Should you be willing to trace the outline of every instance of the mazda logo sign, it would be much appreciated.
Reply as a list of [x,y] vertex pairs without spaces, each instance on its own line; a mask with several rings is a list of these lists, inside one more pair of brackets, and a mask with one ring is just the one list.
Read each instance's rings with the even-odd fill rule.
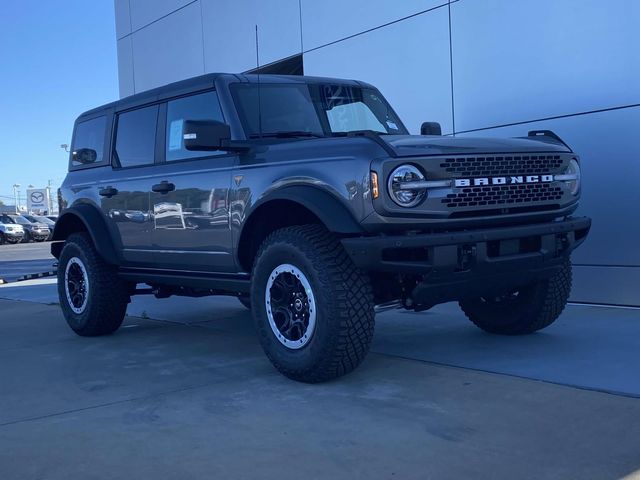
[[44,194],[41,192],[32,192],[30,195],[31,201],[34,203],[39,203],[43,202],[44,198]]

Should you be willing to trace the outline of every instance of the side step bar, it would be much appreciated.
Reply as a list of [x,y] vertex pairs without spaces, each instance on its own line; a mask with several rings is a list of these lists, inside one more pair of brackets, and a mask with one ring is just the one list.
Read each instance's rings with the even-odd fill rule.
[[206,289],[233,294],[246,294],[250,292],[251,279],[249,274],[210,273],[206,272],[180,271],[171,271],[156,269],[123,268],[119,272],[119,276],[125,280],[137,283],[145,283],[153,285],[168,285],[195,288],[196,289]]

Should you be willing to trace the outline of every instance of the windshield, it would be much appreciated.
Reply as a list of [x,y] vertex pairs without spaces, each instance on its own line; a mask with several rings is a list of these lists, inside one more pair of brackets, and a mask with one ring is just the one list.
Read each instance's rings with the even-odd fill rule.
[[289,133],[293,136],[327,136],[368,130],[384,134],[408,134],[407,130],[380,93],[374,89],[343,85],[321,84],[267,84],[233,84],[232,91],[247,137],[252,138],[263,136],[284,136]]
[[36,216],[34,217],[37,222],[44,223],[49,225],[56,224],[52,220],[47,217],[41,216]]
[[6,215],[0,215],[0,223],[5,224],[15,224],[16,222],[10,217]]
[[29,225],[30,223],[27,219],[21,216],[13,216],[11,217],[15,222],[16,223],[24,225]]

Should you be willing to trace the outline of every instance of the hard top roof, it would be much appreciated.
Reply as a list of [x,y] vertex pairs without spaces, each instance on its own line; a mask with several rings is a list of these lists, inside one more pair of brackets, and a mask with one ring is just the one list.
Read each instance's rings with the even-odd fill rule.
[[300,83],[315,84],[322,83],[339,84],[364,87],[371,87],[371,85],[361,81],[322,77],[291,75],[263,74],[245,74],[211,73],[175,82],[135,94],[84,112],[80,115],[79,119],[101,113],[106,110],[114,109],[116,111],[124,110],[156,101],[203,90],[213,87],[216,81],[221,80],[226,84],[235,83]]

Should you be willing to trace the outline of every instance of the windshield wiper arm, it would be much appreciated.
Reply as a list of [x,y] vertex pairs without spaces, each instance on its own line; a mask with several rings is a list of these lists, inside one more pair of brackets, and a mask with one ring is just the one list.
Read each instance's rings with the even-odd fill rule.
[[303,131],[280,131],[276,132],[255,133],[250,135],[250,138],[285,138],[306,137],[323,138],[326,136],[318,133]]
[[357,130],[337,132],[332,132],[331,135],[337,137],[356,136],[379,135],[388,135],[388,133],[369,129],[363,129],[361,130]]

